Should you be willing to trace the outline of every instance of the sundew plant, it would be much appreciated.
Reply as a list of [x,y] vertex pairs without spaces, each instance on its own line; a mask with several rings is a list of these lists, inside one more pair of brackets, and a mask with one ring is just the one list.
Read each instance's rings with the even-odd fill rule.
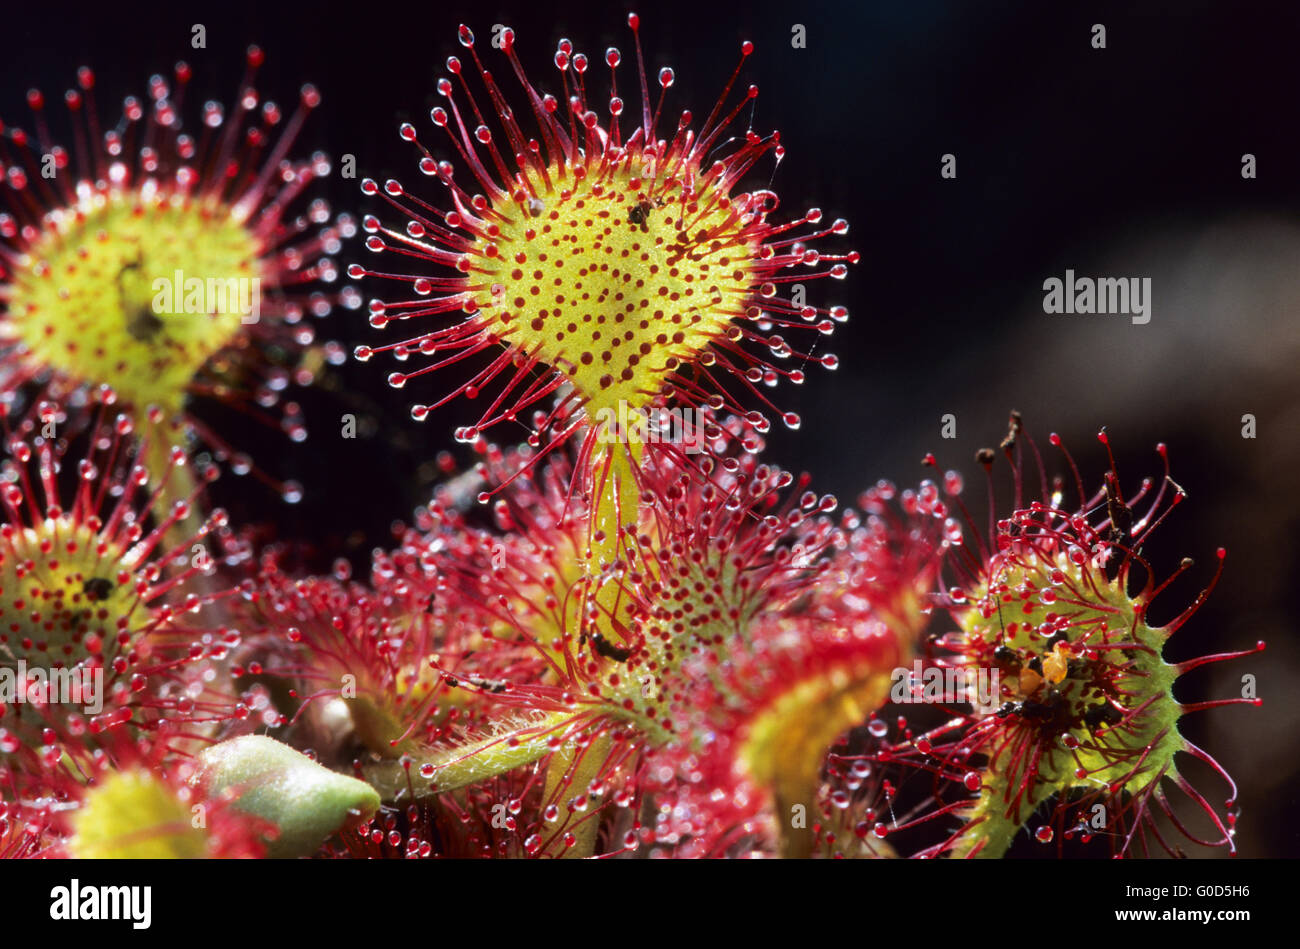
[[[590,858],[698,857],[959,858],[1228,855],[1237,851],[1238,786],[1186,731],[1186,716],[1259,700],[1254,691],[1196,697],[1177,680],[1199,666],[1256,655],[1265,644],[1233,642],[1191,659],[1168,649],[1232,567],[1211,541],[1171,571],[1150,551],[1165,522],[1200,513],[1174,476],[1177,445],[1156,445],[1146,472],[1121,471],[1111,448],[1129,438],[1122,416],[1091,432],[1034,434],[1053,420],[1031,405],[979,423],[994,444],[965,463],[935,447],[906,486],[865,476],[850,503],[769,457],[768,440],[794,440],[829,373],[869,372],[877,353],[829,350],[844,323],[878,317],[847,308],[865,253],[847,219],[816,203],[824,155],[787,151],[746,72],[762,51],[746,40],[703,95],[658,62],[634,12],[622,47],[583,49],[584,39],[447,23],[425,115],[394,123],[395,103],[344,118],[387,144],[409,174],[386,178],[299,145],[330,100],[309,83],[281,105],[257,87],[294,88],[258,71],[276,52],[248,47],[244,76],[228,102],[187,97],[195,69],[181,61],[108,112],[95,103],[128,79],[122,62],[80,69],[62,102],[33,89],[29,115],[0,124],[0,855],[5,857]],[[388,381],[404,432],[439,483],[369,554],[369,569],[314,570],[293,516],[249,523],[214,504],[215,482],[247,474],[282,495],[281,512],[332,484],[328,465],[300,484],[207,418],[204,403],[300,443],[308,428],[296,394],[324,385],[345,362]],[[346,181],[353,201],[331,208],[322,184]],[[444,429],[442,408],[460,403],[477,419]]]

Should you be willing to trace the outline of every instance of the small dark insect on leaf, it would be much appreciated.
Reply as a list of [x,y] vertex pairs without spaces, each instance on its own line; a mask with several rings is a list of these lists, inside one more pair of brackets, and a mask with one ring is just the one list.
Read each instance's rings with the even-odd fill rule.
[[507,684],[505,681],[484,679],[480,678],[471,678],[469,681],[471,685],[483,691],[494,694],[498,694],[507,691]]
[[108,578],[93,577],[86,580],[83,586],[83,591],[89,600],[102,601],[109,599],[115,585]]
[[603,657],[622,663],[627,661],[631,655],[631,650],[627,648],[616,646],[608,641],[601,633],[592,631],[590,635],[593,648]]
[[1052,652],[1057,644],[1068,640],[1068,636],[1065,631],[1059,630],[1055,632],[1046,640],[1044,648],[1046,653]]
[[1045,720],[1052,717],[1052,709],[1046,704],[1033,700],[1026,700],[1021,705],[1019,712],[1022,717],[1032,720]]
[[137,341],[150,342],[164,326],[163,321],[153,312],[151,304],[140,304],[129,299],[126,290],[122,284],[124,276],[130,271],[140,271],[143,267],[143,260],[140,255],[135,260],[125,263],[118,272],[115,279],[118,290],[119,303],[125,318],[127,332]]
[[1016,443],[1016,441],[1023,427],[1021,413],[1017,411],[1013,410],[1010,415],[1008,433],[1001,443],[1000,447],[1004,453],[1010,455]]
[[1132,511],[1122,499],[1113,473],[1109,473],[1106,479],[1107,513],[1111,523],[1111,539],[1113,543],[1126,545],[1130,542],[1133,519]]
[[151,310],[148,306],[138,306],[132,311],[127,311],[126,327],[129,334],[138,341],[145,342],[151,341],[163,327],[163,323]]
[[1104,724],[1114,724],[1123,719],[1123,713],[1110,704],[1104,702],[1090,707],[1085,711],[1084,718],[1085,724],[1090,728],[1095,729]]
[[434,606],[436,599],[436,593],[430,593],[424,611],[427,614],[432,614],[434,610]]
[[629,210],[628,219],[629,223],[636,225],[645,225],[651,213],[654,209],[655,205],[648,201],[643,200]]

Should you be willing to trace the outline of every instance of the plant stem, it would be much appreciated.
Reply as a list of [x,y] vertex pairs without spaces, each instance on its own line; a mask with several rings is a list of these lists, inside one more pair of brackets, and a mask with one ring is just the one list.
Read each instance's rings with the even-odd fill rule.
[[[632,438],[627,444],[616,442],[603,445],[592,453],[590,475],[594,497],[589,527],[586,596],[595,598],[594,631],[615,645],[623,638],[614,631],[623,624],[618,614],[627,609],[627,597],[620,598],[621,582],[618,576],[599,578],[602,570],[622,558],[625,527],[635,527],[639,520],[640,492],[633,469],[642,455],[643,443]],[[546,777],[546,797],[548,801],[562,788],[569,785],[576,794],[585,794],[588,786],[599,774],[611,750],[612,742],[606,734],[595,736],[588,748],[554,754],[549,764]],[[578,840],[571,848],[557,842],[549,849],[558,858],[588,857],[594,854],[598,824],[596,819],[588,819],[579,824],[575,834]],[[589,611],[584,607],[579,615],[579,624],[585,624]]]
[[[544,801],[558,805],[563,815],[568,798],[586,794],[591,782],[598,777],[612,749],[612,739],[604,731],[593,738],[585,748],[567,748],[555,754],[547,770]],[[544,851],[557,859],[591,856],[594,852],[599,824],[598,818],[590,817],[577,824],[573,830],[576,840],[572,847],[565,847],[561,835],[555,835]]]
[[[394,801],[403,793],[411,793],[418,799],[462,788],[540,760],[552,750],[549,743],[553,735],[574,721],[572,712],[552,712],[541,718],[518,724],[512,728],[503,728],[496,734],[460,745],[434,750],[422,756],[412,756],[409,769],[399,761],[387,760],[365,768],[366,778],[385,801]],[[432,764],[435,770],[432,779],[419,778],[419,772],[424,764]]]
[[[190,502],[195,498],[197,487],[192,466],[188,460],[184,465],[172,465],[171,452],[175,446],[163,436],[163,424],[154,425],[146,442],[143,463],[150,474],[151,484],[155,489],[160,489],[154,502],[153,513],[155,519],[161,523],[169,517],[176,503],[180,501]],[[163,548],[169,553],[177,551],[198,534],[203,522],[196,503],[191,503],[189,513],[175,522],[163,533]]]

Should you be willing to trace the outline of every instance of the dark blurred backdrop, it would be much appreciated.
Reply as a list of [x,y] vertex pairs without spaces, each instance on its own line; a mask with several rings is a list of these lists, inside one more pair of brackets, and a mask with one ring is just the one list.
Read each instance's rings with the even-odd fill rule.
[[[845,283],[809,287],[849,306],[852,319],[828,343],[843,361],[838,372],[812,371],[805,386],[776,389],[777,403],[803,415],[802,430],[772,436],[769,451],[784,466],[808,470],[846,503],[879,477],[915,483],[928,449],[983,491],[973,451],[1002,437],[1008,409],[1021,409],[1031,434],[1061,433],[1090,479],[1098,483],[1106,462],[1093,433],[1107,425],[1128,482],[1158,471],[1155,442],[1169,443],[1176,478],[1190,496],[1147,548],[1162,576],[1188,555],[1198,564],[1161,598],[1167,619],[1209,582],[1217,545],[1230,551],[1221,587],[1168,649],[1174,659],[1270,642],[1264,655],[1196,671],[1179,684],[1185,700],[1239,695],[1243,672],[1257,675],[1263,708],[1233,707],[1191,717],[1186,733],[1218,756],[1243,786],[1240,842],[1244,855],[1296,855],[1300,661],[1293,632],[1299,522],[1300,410],[1295,362],[1300,355],[1300,8],[1293,2],[1055,4],[802,2],[735,5],[693,0],[641,6],[648,68],[673,65],[677,78],[666,112],[709,110],[746,38],[757,44],[741,79],[760,86],[753,128],[779,130],[789,151],[772,184],[792,214],[813,205],[852,221],[851,243],[864,257]],[[499,3],[466,4],[12,4],[4,13],[0,119],[26,125],[25,90],[61,93],[82,63],[96,67],[100,114],[115,119],[123,94],[143,94],[147,77],[184,57],[196,70],[190,102],[233,97],[249,41],[268,53],[259,89],[288,106],[305,79],[318,85],[325,99],[308,124],[300,149],[355,154],[361,175],[398,177],[440,203],[442,187],[422,180],[396,126],[408,118],[428,134],[434,85],[464,20],[486,41],[495,22],[513,26],[533,81],[552,89],[555,40],[566,35],[596,59],[608,44],[633,52],[622,3]],[[453,446],[451,429],[477,419],[477,405],[460,403],[418,426],[405,409],[453,383],[444,375],[395,393],[383,382],[390,365],[379,359],[330,371],[312,392],[295,392],[314,434],[303,446],[209,406],[198,409],[274,474],[303,481],[307,498],[290,508],[250,480],[222,479],[215,491],[240,522],[273,521],[281,535],[306,540],[318,569],[340,555],[360,563],[430,492],[435,452]],[[1043,281],[1070,268],[1079,274],[1152,278],[1152,321],[1141,326],[1119,316],[1048,316],[1042,311]],[[352,346],[377,339],[361,313],[338,311],[319,331]],[[352,180],[324,184],[337,209],[372,211]],[[339,416],[358,413],[362,438],[339,439]],[[207,49],[189,48],[193,23],[206,25]],[[1216,802],[1227,796],[1198,770],[1196,783]],[[940,178],[942,154],[956,155],[957,179]],[[957,439],[941,439],[941,416],[956,415]],[[1256,156],[1258,178],[1242,179],[1242,154]],[[1241,437],[1244,414],[1256,416],[1257,438]],[[1106,26],[1106,49],[1091,46],[1095,23]],[[806,48],[791,47],[793,25],[806,27]],[[753,173],[760,188],[771,173],[770,163]],[[592,68],[600,95],[606,71]],[[421,135],[444,152],[445,138]],[[368,256],[353,245],[344,260]]]

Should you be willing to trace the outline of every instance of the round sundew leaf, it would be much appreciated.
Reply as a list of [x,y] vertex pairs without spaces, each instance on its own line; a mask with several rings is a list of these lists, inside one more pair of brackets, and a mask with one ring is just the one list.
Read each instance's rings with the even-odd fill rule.
[[74,833],[67,847],[71,856],[80,859],[136,859],[201,858],[208,855],[206,834],[192,825],[190,806],[163,782],[143,771],[129,771],[111,775],[87,794],[86,801],[73,819]]
[[30,365],[47,367],[82,385],[111,384],[125,403],[138,407],[158,404],[173,412],[179,409],[194,376],[214,355],[237,338],[258,303],[263,272],[258,239],[230,214],[206,205],[174,203],[142,191],[126,190],[86,199],[49,217],[50,225],[29,251],[30,266],[16,270],[9,289],[12,298],[8,328],[26,346]]
[[[630,444],[643,443],[646,413],[666,407],[688,411],[725,407],[767,430],[760,407],[774,407],[755,387],[804,381],[804,362],[836,366],[834,354],[812,355],[817,340],[849,317],[845,306],[816,306],[805,299],[807,281],[845,278],[861,256],[855,251],[838,252],[822,239],[848,233],[843,218],[824,225],[820,208],[778,221],[779,195],[744,184],[756,163],[785,155],[778,133],[739,132],[733,124],[759,92],[752,84],[736,102],[738,66],[703,123],[692,126],[691,111],[683,111],[672,134],[661,94],[653,96],[643,76],[640,109],[618,97],[612,76],[607,122],[580,82],[566,108],[533,86],[506,30],[501,46],[532,110],[513,107],[475,51],[472,60],[492,94],[486,110],[467,84],[441,78],[436,89],[446,102],[429,111],[437,136],[449,135],[480,190],[471,197],[453,179],[454,165],[434,160],[415,123],[402,123],[400,136],[419,149],[418,168],[450,189],[453,206],[435,225],[425,216],[431,205],[396,180],[362,179],[361,190],[408,218],[401,227],[368,214],[363,222],[367,252],[399,254],[402,262],[373,269],[353,263],[348,276],[396,280],[402,289],[369,302],[369,323],[377,329],[437,319],[402,341],[356,349],[358,361],[389,352],[401,361],[416,355],[437,360],[413,371],[392,371],[388,382],[396,389],[437,368],[500,345],[507,351],[436,405],[460,394],[473,399],[504,383],[479,422],[458,430],[457,440],[473,443],[485,429],[505,421],[526,423],[540,399],[559,389],[562,399],[540,428],[567,422],[548,437],[564,439],[587,423],[585,437]],[[586,60],[566,39],[553,61],[562,74],[584,72]],[[509,145],[503,148],[486,124],[470,132],[461,117],[495,112]],[[515,117],[533,111],[542,139],[530,139]],[[428,419],[431,405],[412,403],[412,418]],[[798,414],[783,411],[780,419],[792,430],[800,425]],[[661,91],[674,84],[671,69],[659,72]],[[605,56],[611,70],[624,60],[613,48]],[[461,29],[460,42],[473,52],[473,32]],[[535,382],[520,388],[517,373],[535,373]],[[544,433],[535,429],[528,442],[539,448]],[[748,41],[741,46],[741,64],[754,50]],[[459,76],[463,65],[453,57],[448,69]],[[759,397],[749,409],[741,390]],[[511,168],[501,152],[515,153]]]
[[381,802],[376,791],[364,782],[328,770],[287,745],[264,736],[243,736],[212,746],[199,756],[200,767],[193,780],[210,798],[224,793],[232,797],[233,807],[276,825],[279,835],[268,842],[267,856],[278,858],[304,856],[314,853],[329,836],[345,827],[366,820],[376,812]]

